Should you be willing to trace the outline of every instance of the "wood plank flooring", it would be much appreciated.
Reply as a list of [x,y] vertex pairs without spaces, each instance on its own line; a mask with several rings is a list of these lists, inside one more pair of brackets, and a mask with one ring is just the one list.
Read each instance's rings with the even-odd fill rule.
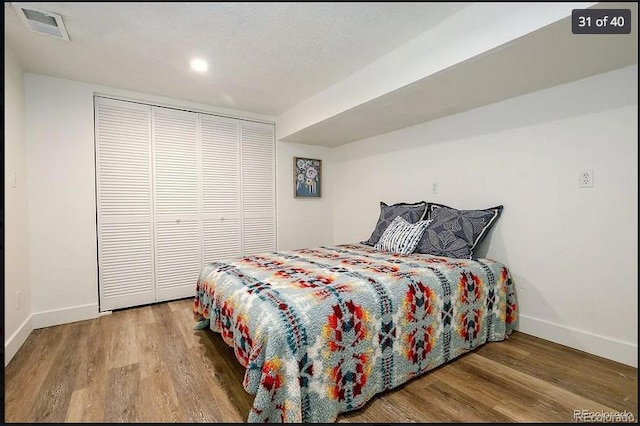
[[[123,310],[92,320],[35,330],[5,369],[5,422],[246,422],[253,398],[242,387],[244,372],[232,351],[216,332],[192,330],[191,299],[170,302]],[[340,415],[336,422],[572,422],[574,410],[629,412],[638,420],[638,369],[516,332],[507,341],[488,344],[395,389],[376,396],[361,409]]]

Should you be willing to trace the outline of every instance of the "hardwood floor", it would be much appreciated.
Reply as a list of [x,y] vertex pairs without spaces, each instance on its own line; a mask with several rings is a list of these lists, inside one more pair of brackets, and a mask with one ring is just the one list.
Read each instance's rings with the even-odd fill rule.
[[[244,370],[217,332],[192,330],[191,299],[123,310],[92,320],[35,330],[5,369],[5,422],[243,422],[247,419],[253,396],[246,393],[242,386]],[[588,410],[592,412],[627,412],[638,418],[638,378],[637,369],[516,332],[507,341],[487,344],[398,388],[377,396],[359,410],[339,415],[337,422],[571,422],[575,410]]]

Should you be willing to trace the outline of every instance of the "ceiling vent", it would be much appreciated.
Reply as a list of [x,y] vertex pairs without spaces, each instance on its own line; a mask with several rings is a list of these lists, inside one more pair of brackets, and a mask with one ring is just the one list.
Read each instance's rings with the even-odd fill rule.
[[15,9],[26,27],[31,31],[40,34],[67,41],[70,41],[69,37],[63,22],[62,16],[53,13],[40,10],[17,3],[12,3],[12,5]]

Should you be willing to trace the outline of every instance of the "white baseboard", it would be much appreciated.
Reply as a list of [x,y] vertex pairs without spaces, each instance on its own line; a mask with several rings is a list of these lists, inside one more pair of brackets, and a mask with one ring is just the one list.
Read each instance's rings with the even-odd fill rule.
[[33,328],[36,329],[84,320],[96,318],[99,316],[98,307],[98,303],[94,304],[91,304],[41,312],[33,313]]
[[543,320],[520,314],[517,330],[523,333],[528,334],[566,346],[583,351],[612,360],[638,368],[638,349],[637,344],[630,343],[604,336],[553,323]]
[[5,358],[4,362],[6,367],[22,345],[23,345],[34,328],[33,325],[33,315],[29,315],[29,316],[20,326],[17,331],[6,340],[5,345]]

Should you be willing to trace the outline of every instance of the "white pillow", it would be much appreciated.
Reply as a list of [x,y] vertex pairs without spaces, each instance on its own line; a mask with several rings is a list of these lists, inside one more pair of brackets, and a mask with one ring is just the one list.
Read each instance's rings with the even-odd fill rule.
[[380,250],[388,251],[401,254],[411,254],[415,249],[431,220],[422,220],[415,223],[410,223],[401,216],[397,216],[386,229],[375,246],[375,249]]

